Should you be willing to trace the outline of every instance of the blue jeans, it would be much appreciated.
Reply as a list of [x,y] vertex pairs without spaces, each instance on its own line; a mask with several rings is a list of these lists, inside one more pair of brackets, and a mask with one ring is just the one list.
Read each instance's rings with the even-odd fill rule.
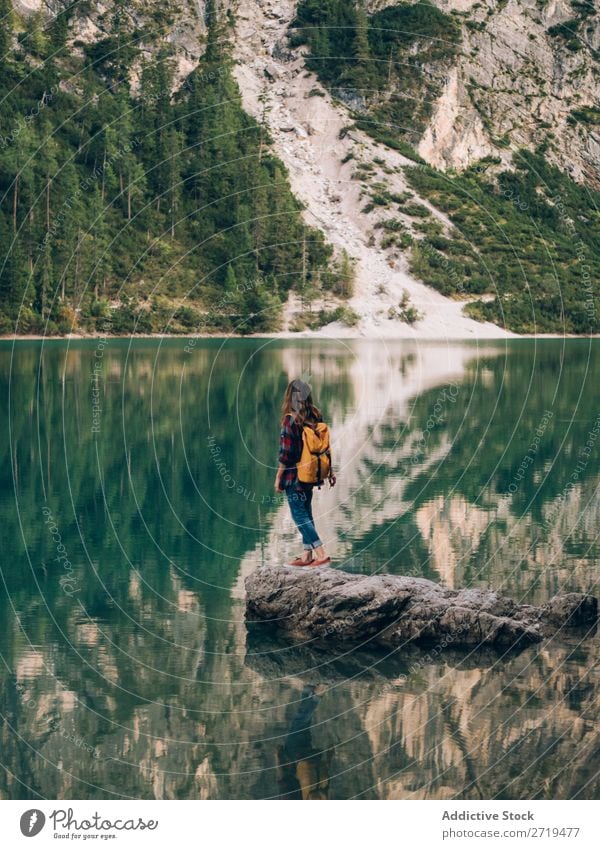
[[322,544],[315,527],[312,511],[312,503],[313,487],[309,486],[301,490],[296,490],[291,486],[286,488],[286,493],[292,517],[302,536],[303,546],[305,550],[311,550],[321,546]]

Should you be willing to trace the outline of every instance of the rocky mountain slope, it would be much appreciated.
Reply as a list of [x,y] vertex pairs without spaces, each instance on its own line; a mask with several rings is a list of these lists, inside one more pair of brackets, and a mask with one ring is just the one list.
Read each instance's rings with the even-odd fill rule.
[[[126,19],[133,41],[142,48],[141,55],[137,63],[138,69],[144,59],[152,58],[162,44],[173,45],[177,62],[176,80],[180,82],[197,66],[204,52],[206,39],[206,3],[202,0],[186,0],[182,3],[154,0],[134,0],[130,2],[107,0],[98,3],[82,2],[69,3],[64,0],[14,0],[13,6],[25,19],[37,14],[46,22],[65,10],[69,10],[69,41],[75,53],[82,55],[82,46],[97,43],[114,35],[115,15],[121,15]],[[139,43],[137,39],[143,27],[143,37]]]
[[[196,84],[212,83],[226,67],[206,60],[208,32],[217,19],[233,56],[242,106],[270,136],[272,151],[286,166],[292,190],[304,207],[303,220],[324,235],[340,268],[354,266],[354,284],[344,293],[322,283],[323,256],[296,284],[285,286],[283,331],[393,337],[496,337],[519,333],[560,332],[583,333],[598,330],[593,280],[600,258],[594,235],[600,179],[598,20],[592,0],[502,0],[487,3],[468,0],[436,0],[431,4],[367,0],[323,6],[310,0],[188,0],[183,4],[111,0],[98,5],[82,2],[67,7],[61,0],[18,0],[13,4],[23,22],[37,16],[42,24],[62,16],[72,57],[101,64],[104,56],[132,47],[126,76],[134,98],[139,95],[144,70],[168,56],[174,67],[169,84],[173,98],[185,103]],[[128,46],[119,39],[125,30],[132,35]],[[432,166],[427,172],[415,167],[418,161]],[[340,294],[351,295],[345,309]]]

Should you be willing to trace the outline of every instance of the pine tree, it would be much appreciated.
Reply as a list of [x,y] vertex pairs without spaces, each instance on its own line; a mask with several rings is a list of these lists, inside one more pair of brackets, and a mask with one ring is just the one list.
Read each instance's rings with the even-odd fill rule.
[[353,261],[345,249],[343,249],[336,271],[336,277],[333,288],[334,293],[345,298],[349,298],[353,295],[355,275],[355,266]]
[[60,55],[64,53],[69,31],[69,9],[62,9],[56,15],[52,22],[50,29],[51,48],[54,55]]
[[131,12],[131,3],[127,0],[113,0],[112,4],[113,8],[112,24],[111,28],[114,34],[111,45],[110,58],[112,74],[117,87],[122,83],[128,86],[132,62],[139,53],[139,48],[132,40],[131,33],[132,29]]
[[208,66],[218,66],[222,61],[226,63],[225,69],[230,70],[233,65],[230,29],[231,21],[220,7],[219,0],[207,0],[205,10],[205,16],[207,24],[207,41],[205,55],[205,59]]
[[11,217],[13,233],[19,232],[20,241],[28,258],[29,270],[32,268],[37,245],[44,235],[43,216],[38,210],[40,203],[39,194],[43,178],[39,170],[39,150],[40,140],[30,122],[24,122],[19,134],[17,142],[7,151],[4,160],[12,183],[10,191],[11,203]]
[[[142,126],[140,154],[146,166],[147,180],[155,194],[157,212],[173,210],[177,205],[177,199],[173,197],[174,187],[180,180],[178,158],[181,137],[173,121],[173,110],[170,94],[172,88],[174,68],[170,50],[162,49],[152,61],[144,67],[141,78],[140,105],[141,112],[140,117]],[[172,214],[170,220],[172,232],[174,227]]]
[[244,312],[244,321],[238,326],[241,333],[263,332],[270,332],[279,329],[281,314],[280,310],[281,304],[276,295],[269,291],[262,279],[257,278],[252,288],[248,289],[245,297]]
[[176,227],[182,206],[181,187],[181,163],[182,133],[171,126],[166,133],[164,149],[166,161],[168,167],[166,177],[167,184],[166,195],[171,237],[173,240],[176,235]]
[[38,11],[28,16],[26,20],[25,31],[21,37],[21,41],[26,50],[35,56],[42,59],[46,57],[50,51],[50,42],[46,32],[42,13]]
[[64,302],[66,298],[74,294],[76,286],[75,278],[76,273],[78,238],[78,230],[81,218],[81,200],[78,185],[79,179],[77,170],[72,160],[68,160],[62,167],[58,176],[55,181],[55,187],[59,197],[62,201],[59,212],[60,218],[60,224],[54,239],[55,247],[54,256],[60,292],[60,299]]
[[[353,65],[351,77],[357,87],[368,88],[372,83],[373,74],[372,59],[368,33],[369,23],[365,0],[356,0],[355,13],[355,33],[353,45],[353,55],[356,61]],[[364,91],[365,96],[369,95],[369,91]]]
[[107,222],[107,210],[102,200],[100,187],[96,186],[93,191],[90,207],[90,214],[88,234],[88,241],[89,249],[86,254],[88,260],[85,277],[88,292],[93,292],[95,299],[105,296],[111,267],[110,258],[110,245],[109,230]]
[[259,101],[261,105],[261,111],[259,123],[260,125],[259,144],[258,159],[260,164],[265,147],[268,147],[269,141],[268,116],[272,110],[269,95],[268,84],[265,80],[259,96]]

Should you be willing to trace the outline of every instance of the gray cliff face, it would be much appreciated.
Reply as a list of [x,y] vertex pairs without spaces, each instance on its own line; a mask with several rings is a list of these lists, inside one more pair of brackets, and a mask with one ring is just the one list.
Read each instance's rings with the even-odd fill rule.
[[[597,60],[597,49],[600,42],[600,19],[598,15],[578,16],[577,5],[567,0],[509,0],[505,3],[472,3],[461,0],[432,0],[443,11],[458,11],[463,25],[463,42],[461,55],[434,110],[430,124],[420,143],[419,153],[436,167],[463,167],[488,154],[503,155],[508,150],[524,147],[530,149],[545,143],[547,159],[578,181],[585,181],[596,186],[600,184],[600,135],[597,124],[585,116],[585,108],[597,107],[600,90],[600,67]],[[557,34],[552,28],[566,24],[565,35]]]
[[507,647],[536,642],[562,629],[593,624],[597,616],[597,599],[588,595],[573,593],[555,597],[542,606],[522,605],[491,591],[475,589],[449,590],[426,579],[387,575],[361,576],[326,567],[306,568],[285,566],[258,569],[246,578],[247,621],[266,621],[300,639],[339,639],[392,647],[401,645],[438,642],[443,646],[494,646]]

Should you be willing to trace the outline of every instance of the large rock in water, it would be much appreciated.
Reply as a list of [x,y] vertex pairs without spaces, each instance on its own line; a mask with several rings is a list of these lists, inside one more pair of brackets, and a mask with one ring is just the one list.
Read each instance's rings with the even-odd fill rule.
[[505,647],[538,641],[565,628],[593,626],[597,618],[597,599],[591,595],[571,593],[555,597],[542,606],[520,604],[495,592],[477,589],[450,590],[426,579],[379,574],[370,576],[350,573],[326,567],[312,568],[284,566],[259,568],[245,579],[247,621],[267,621],[298,639],[337,639],[396,647],[408,643],[439,644],[443,647],[495,645]]

